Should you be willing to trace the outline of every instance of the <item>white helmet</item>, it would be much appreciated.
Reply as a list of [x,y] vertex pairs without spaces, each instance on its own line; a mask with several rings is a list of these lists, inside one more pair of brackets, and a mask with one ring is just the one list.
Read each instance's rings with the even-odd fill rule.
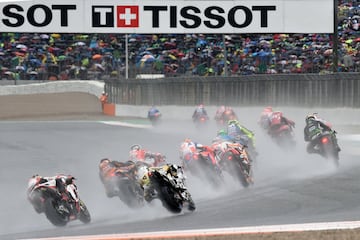
[[138,168],[136,176],[137,176],[137,178],[141,185],[148,185],[150,181],[148,173],[149,171],[148,167],[144,166],[142,166]]

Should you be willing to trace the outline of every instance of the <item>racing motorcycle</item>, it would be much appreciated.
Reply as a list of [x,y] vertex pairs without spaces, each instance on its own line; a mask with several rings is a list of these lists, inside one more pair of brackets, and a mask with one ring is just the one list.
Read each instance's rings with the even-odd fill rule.
[[160,123],[161,119],[161,115],[162,116],[160,112],[158,112],[156,113],[150,117],[150,116],[148,117],[152,125],[152,126],[156,126]]
[[218,154],[220,160],[220,164],[225,171],[226,171],[232,176],[239,179],[243,187],[247,188],[251,184],[253,184],[253,174],[250,160],[248,159],[248,155],[245,147],[238,143],[224,142],[223,141],[222,146],[223,151]]
[[89,212],[85,204],[78,196],[77,188],[74,184],[70,184],[66,186],[67,191],[71,194],[65,198],[61,195],[57,189],[55,180],[47,181],[47,182],[38,184],[30,191],[28,196],[37,213],[45,213],[46,217],[53,225],[58,226],[65,226],[69,222],[77,219],[84,223],[88,223],[92,220]]
[[214,152],[210,147],[206,146],[201,148],[194,151],[195,152],[185,154],[182,158],[182,164],[184,167],[185,171],[189,171],[191,175],[199,177],[201,179],[205,179],[210,182],[212,186],[217,187],[224,183],[224,178],[221,170],[217,163]]
[[337,149],[337,144],[335,143],[336,139],[336,132],[327,131],[323,131],[318,138],[317,143],[314,148],[315,149],[319,151],[320,155],[322,155],[324,158],[333,160],[336,166],[338,167],[339,165],[339,149]]
[[150,168],[149,177],[151,183],[155,190],[157,197],[161,201],[163,206],[169,211],[173,213],[179,213],[182,211],[185,204],[188,204],[188,210],[193,211],[195,210],[195,205],[190,194],[185,185],[185,178],[182,171],[181,167],[175,165],[171,165],[170,167],[175,169],[176,173],[169,174],[163,171],[161,167],[155,167]]
[[296,143],[294,135],[293,127],[291,125],[287,124],[282,124],[279,128],[269,133],[270,135],[275,141],[278,145],[284,149],[288,149],[286,150],[292,149],[295,147]]
[[113,168],[109,174],[110,180],[114,184],[117,195],[121,201],[131,208],[138,208],[143,206],[144,204],[143,194],[143,190],[136,180],[134,175],[131,170],[127,167],[122,167],[120,168]]
[[205,115],[204,114],[197,116],[194,120],[195,126],[197,129],[198,127],[198,129],[206,126],[209,118]]
[[250,162],[255,162],[256,158],[257,158],[258,154],[257,150],[256,150],[254,141],[251,139],[246,135],[240,135],[235,138],[235,142],[238,143],[247,149],[246,151],[247,153],[247,158],[248,158]]

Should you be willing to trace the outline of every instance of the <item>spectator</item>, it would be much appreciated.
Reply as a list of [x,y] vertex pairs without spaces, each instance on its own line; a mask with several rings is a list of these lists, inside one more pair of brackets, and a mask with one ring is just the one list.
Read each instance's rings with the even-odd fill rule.
[[104,107],[107,102],[108,104],[108,94],[104,92],[103,91],[100,97],[100,101],[102,106],[102,111],[104,111]]

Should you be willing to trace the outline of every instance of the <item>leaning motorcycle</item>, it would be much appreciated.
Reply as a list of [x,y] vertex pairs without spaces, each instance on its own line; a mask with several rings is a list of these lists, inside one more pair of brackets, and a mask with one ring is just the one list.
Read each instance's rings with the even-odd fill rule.
[[219,153],[220,163],[224,170],[228,172],[232,176],[239,179],[242,186],[246,188],[251,184],[253,184],[253,173],[250,160],[248,159],[248,155],[245,147],[238,143],[224,142],[222,148],[225,151]]
[[187,202],[188,208],[191,212],[195,210],[195,206],[191,197],[191,195],[187,189],[184,182],[184,178],[182,175],[182,170],[178,172],[178,177],[170,176],[157,168],[150,168],[149,177],[152,185],[153,185],[156,192],[157,198],[159,198],[165,208],[169,211],[173,213],[180,213]]
[[335,164],[338,168],[339,164],[339,151],[335,142],[336,141],[336,137],[335,132],[327,131],[323,131],[317,139],[317,143],[314,148],[318,150],[319,150],[320,155],[327,159],[331,159]]
[[143,206],[144,204],[143,194],[143,190],[136,180],[134,174],[126,166],[121,168],[115,168],[109,173],[110,181],[114,184],[118,194],[117,195],[121,201],[131,208],[138,208]]
[[54,183],[47,182],[39,184],[33,188],[29,194],[29,198],[35,209],[39,213],[45,213],[46,217],[53,225],[58,226],[65,226],[69,222],[77,219],[84,223],[88,223],[92,220],[89,212],[86,206],[83,201],[79,199],[75,184],[70,184],[66,186],[67,190],[74,192],[74,198],[69,196],[68,199],[64,199],[60,193],[57,190]]
[[182,162],[182,167],[183,165],[185,171],[190,173],[193,176],[198,177],[203,180],[205,180],[210,183],[212,187],[217,187],[221,186],[224,182],[224,178],[222,172],[217,163],[214,152],[208,148],[204,147],[193,152],[184,154],[181,158]]
[[254,141],[246,135],[240,135],[235,138],[235,142],[238,143],[246,148],[247,156],[250,162],[255,162],[258,155],[258,153],[256,149]]

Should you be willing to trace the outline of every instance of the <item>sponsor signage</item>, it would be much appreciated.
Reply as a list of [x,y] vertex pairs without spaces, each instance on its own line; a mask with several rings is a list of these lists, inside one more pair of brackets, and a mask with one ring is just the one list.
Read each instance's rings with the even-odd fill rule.
[[102,0],[54,0],[50,1],[46,0],[31,1],[23,0],[15,1],[11,0],[0,1],[0,28],[2,32],[56,32],[63,33],[70,32],[93,33],[333,33],[334,0],[249,0],[245,1],[237,0],[206,1],[200,0],[195,1],[183,0],[127,0],[116,1]]

